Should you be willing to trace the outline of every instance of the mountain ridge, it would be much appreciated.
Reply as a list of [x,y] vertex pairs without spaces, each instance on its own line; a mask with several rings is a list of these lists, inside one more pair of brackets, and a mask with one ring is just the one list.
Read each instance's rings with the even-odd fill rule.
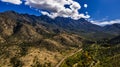
[[[75,52],[80,49],[81,49],[85,46],[88,46],[88,44],[92,44],[96,43],[96,39],[100,37],[102,38],[100,39],[111,37],[109,38],[113,38],[114,35],[111,35],[102,31],[100,26],[97,26],[92,24],[84,19],[77,20],[73,20],[69,18],[65,18],[59,17],[55,19],[54,20],[46,16],[37,16],[25,14],[21,14],[14,12],[9,11],[7,12],[0,13],[0,54],[0,60],[2,60],[0,65],[2,67],[17,67],[15,66],[24,67],[53,67],[63,58],[67,55]],[[118,36],[117,40],[119,38]],[[95,40],[93,39],[96,38]],[[113,40],[115,40],[114,38]],[[94,47],[93,45],[92,47]],[[88,39],[89,38],[91,39]],[[103,44],[103,41],[102,42]],[[106,43],[105,44],[106,46]]]

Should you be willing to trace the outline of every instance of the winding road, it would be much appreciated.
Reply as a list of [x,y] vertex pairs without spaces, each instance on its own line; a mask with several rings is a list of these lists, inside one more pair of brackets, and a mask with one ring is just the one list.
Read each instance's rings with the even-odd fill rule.
[[83,50],[81,49],[77,50],[76,52],[72,53],[71,54],[64,57],[55,67],[60,67],[60,66],[65,60],[66,59],[71,56],[72,56],[77,53]]

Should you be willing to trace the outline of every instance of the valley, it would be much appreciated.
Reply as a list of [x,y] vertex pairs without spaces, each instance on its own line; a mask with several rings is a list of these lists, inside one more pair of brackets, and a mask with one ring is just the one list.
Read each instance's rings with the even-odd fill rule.
[[[120,29],[119,24],[115,24],[110,26],[102,27],[93,24],[82,18],[78,20],[74,20],[69,18],[57,17],[56,19],[52,19],[47,16],[37,16],[25,14],[20,14],[16,12],[12,11],[5,11],[7,12],[0,13],[0,67],[115,67],[113,66],[118,67],[120,66],[120,59],[119,61],[120,53],[120,38],[119,33],[120,35]],[[110,33],[113,32],[115,33]]]

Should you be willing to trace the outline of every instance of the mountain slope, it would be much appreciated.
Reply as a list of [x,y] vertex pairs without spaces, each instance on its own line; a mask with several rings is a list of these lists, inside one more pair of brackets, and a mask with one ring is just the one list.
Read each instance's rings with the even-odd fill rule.
[[[104,32],[103,31],[101,27],[90,23],[84,19],[74,20],[67,18],[57,17],[56,19],[52,19],[46,16],[36,16],[25,14],[20,14],[13,11],[9,11],[1,13],[0,14],[0,55],[0,60],[3,60],[1,61],[0,62],[0,66],[3,67],[14,67],[18,66],[23,67],[21,66],[28,67],[53,67],[65,56],[74,52],[82,48],[83,48],[83,44],[93,44],[92,40],[95,38],[95,39],[100,38],[111,37],[113,36],[108,33]],[[90,38],[91,41],[87,41],[89,40],[86,38]]]
[[120,44],[120,36],[116,36],[118,37],[115,37],[110,40],[109,41],[110,44]]
[[69,33],[63,29],[60,29],[60,27],[54,27],[56,26],[51,24],[51,25],[47,22],[42,21],[39,19],[40,18],[35,16],[24,14],[19,14],[15,12],[7,11],[9,12],[1,13],[0,14],[0,50],[0,60],[3,60],[1,61],[0,62],[0,66],[3,67],[14,67],[18,66],[31,67],[39,67],[43,66],[50,67],[54,67],[65,55],[70,53],[76,50],[82,46],[82,42],[86,40],[80,36],[75,34]]
[[120,24],[115,24],[111,25],[108,25],[103,27],[103,31],[106,32],[112,33],[116,35],[119,35],[120,33]]
[[75,20],[68,18],[56,17],[58,18],[52,19],[46,16],[42,16],[40,17],[42,21],[48,22],[52,24],[56,25],[62,28],[68,29],[72,31],[72,30],[75,31],[73,30],[78,31],[86,31],[87,32],[96,31],[100,30],[100,26],[99,26],[92,24],[84,19]]

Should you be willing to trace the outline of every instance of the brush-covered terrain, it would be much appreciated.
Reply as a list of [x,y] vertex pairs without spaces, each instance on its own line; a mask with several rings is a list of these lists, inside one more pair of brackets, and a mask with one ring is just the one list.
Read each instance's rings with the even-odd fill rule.
[[117,37],[116,37],[110,40],[106,40],[98,41],[92,44],[84,44],[83,46],[83,50],[80,52],[79,52],[72,56],[67,58],[61,65],[61,67],[119,67],[120,65],[120,58],[119,60],[120,56],[120,40],[119,36]]
[[3,67],[53,67],[66,55],[80,48],[81,48],[82,42],[83,40],[84,42],[84,38],[81,37],[75,34],[65,32],[64,30],[60,29],[54,29],[53,30],[54,26],[50,25],[50,28],[49,25],[44,23],[43,21],[37,22],[37,20],[31,21],[33,20],[31,19],[35,17],[30,18],[31,17],[25,17],[28,15],[21,15],[14,12],[7,12],[5,13],[1,13],[0,16],[0,66]]
[[116,37],[119,33],[118,27],[117,25],[117,30],[114,31],[117,33],[113,34],[109,33],[111,31],[106,32],[99,26],[92,24],[84,19],[77,20],[73,20],[69,18],[62,18],[60,17],[53,20],[48,17],[44,16],[36,16],[25,14],[19,14],[15,12],[11,11],[6,11],[8,12],[0,13],[0,67],[58,67],[56,66],[65,67],[115,67],[113,66],[118,67],[120,66],[120,59],[119,61],[120,55],[120,36]]

